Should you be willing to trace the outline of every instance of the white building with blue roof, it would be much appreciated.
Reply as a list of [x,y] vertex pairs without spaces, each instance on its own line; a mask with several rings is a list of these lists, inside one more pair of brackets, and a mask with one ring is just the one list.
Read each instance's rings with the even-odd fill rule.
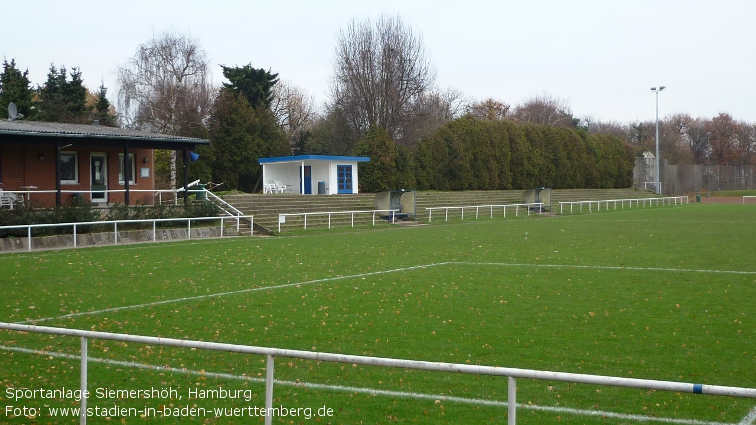
[[264,193],[280,193],[333,195],[338,194],[358,194],[358,163],[370,161],[370,157],[313,155],[298,155],[269,158],[260,158],[258,163],[262,166],[263,174]]

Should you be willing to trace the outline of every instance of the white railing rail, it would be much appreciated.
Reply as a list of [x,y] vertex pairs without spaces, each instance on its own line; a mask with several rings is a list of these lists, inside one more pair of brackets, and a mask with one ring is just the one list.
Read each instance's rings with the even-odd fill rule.
[[506,217],[506,208],[515,208],[515,216],[519,216],[519,208],[525,208],[529,216],[531,209],[536,209],[540,214],[543,209],[543,203],[520,203],[518,204],[494,205],[459,206],[452,206],[430,207],[426,208],[429,213],[429,217],[428,221],[432,222],[432,212],[435,210],[445,210],[445,221],[448,221],[449,210],[460,210],[461,214],[461,219],[464,220],[464,213],[465,209],[475,209],[475,218],[478,219],[480,210],[490,209],[490,218],[493,218],[494,210],[498,210],[501,209],[504,217]]
[[0,322],[0,329],[15,331],[81,337],[80,400],[81,408],[80,424],[86,424],[87,387],[88,339],[100,339],[135,343],[258,355],[267,356],[265,404],[266,408],[265,425],[272,424],[274,371],[274,358],[279,357],[326,362],[356,364],[372,366],[458,373],[477,375],[504,376],[508,378],[508,423],[512,425],[516,424],[516,379],[521,378],[631,388],[734,397],[756,398],[756,389],[749,388],[629,378],[489,366],[362,356],[232,344],[123,334]]
[[[202,192],[212,193],[206,189],[192,189],[186,190],[180,188],[178,189],[129,189],[130,193],[153,193],[153,205],[163,203],[163,196],[166,195],[167,200],[177,204],[179,198],[179,194],[186,191],[190,194],[194,194]],[[18,190],[2,191],[5,193],[14,194],[20,198],[24,198],[27,202],[32,200],[32,195],[39,194],[53,194],[59,192],[54,189],[39,190],[35,189],[33,190]],[[93,193],[126,193],[125,189],[86,190],[65,189],[61,189],[60,193],[67,194],[78,194],[82,195],[87,194],[90,201]]]
[[743,204],[747,203],[746,202],[746,199],[756,199],[756,196],[752,195],[744,195],[743,198]]
[[622,210],[627,203],[628,208],[632,208],[634,203],[636,208],[645,207],[647,203],[649,207],[656,206],[660,206],[669,205],[667,206],[688,204],[689,200],[688,196],[675,196],[673,197],[634,198],[623,199],[601,200],[566,201],[560,202],[560,214],[564,213],[565,206],[569,204],[569,212],[573,214],[575,205],[579,207],[578,211],[582,213],[583,205],[587,206],[588,211],[592,213],[594,204],[597,211],[601,211],[601,206],[604,205],[606,210],[610,209],[611,204],[616,211],[618,204]]
[[207,199],[211,199],[223,212],[230,216],[234,217],[243,216],[243,212],[239,210],[232,205],[227,202],[213,193],[206,189],[204,191],[206,194]]
[[220,220],[220,237],[223,237],[224,225],[224,220],[236,220],[237,232],[239,231],[239,219],[249,219],[251,225],[253,222],[253,216],[237,216],[231,218],[220,216],[218,217],[203,217],[181,218],[150,219],[128,220],[116,220],[68,223],[37,224],[0,226],[0,231],[8,230],[27,229],[28,251],[32,251],[32,229],[40,228],[63,227],[72,227],[73,231],[73,247],[77,248],[77,231],[80,226],[105,225],[113,225],[114,244],[118,245],[118,224],[152,223],[152,242],[156,242],[157,228],[157,223],[180,222],[187,221],[187,239],[191,239],[191,221],[199,221]]
[[307,220],[308,216],[327,216],[328,220],[328,229],[331,230],[331,217],[337,215],[351,215],[351,227],[354,227],[354,219],[355,215],[364,214],[372,214],[372,225],[375,226],[376,218],[376,214],[382,212],[389,213],[386,215],[391,217],[391,222],[395,224],[395,215],[401,211],[398,209],[379,209],[375,210],[338,211],[326,212],[313,212],[291,213],[280,213],[278,223],[278,232],[281,233],[281,224],[286,222],[286,217],[303,217],[305,231],[307,228]]

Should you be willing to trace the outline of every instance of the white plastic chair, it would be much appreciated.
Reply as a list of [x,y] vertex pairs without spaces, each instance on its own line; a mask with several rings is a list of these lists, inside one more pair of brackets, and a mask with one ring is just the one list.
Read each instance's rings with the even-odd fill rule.
[[270,181],[266,184],[264,184],[263,189],[263,193],[265,194],[269,194],[276,193],[276,185],[272,182],[274,181]]
[[282,194],[286,192],[286,187],[283,183],[279,181],[275,181],[274,183],[275,193],[280,193]]
[[0,190],[0,208],[3,208],[8,207],[9,209],[13,209],[14,201],[14,194],[6,192],[1,189]]

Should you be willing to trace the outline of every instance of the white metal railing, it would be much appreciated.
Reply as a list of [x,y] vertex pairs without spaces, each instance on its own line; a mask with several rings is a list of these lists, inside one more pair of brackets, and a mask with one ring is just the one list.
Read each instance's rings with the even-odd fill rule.
[[743,198],[743,204],[747,203],[746,202],[746,199],[756,199],[756,196],[750,195],[744,195]]
[[239,210],[232,205],[227,202],[213,193],[206,189],[204,190],[206,198],[212,200],[223,212],[232,217],[243,216],[243,212]]
[[[166,194],[166,201],[178,204],[179,194],[186,191],[190,194],[203,192],[212,193],[206,189],[192,189],[186,190],[180,188],[178,189],[129,189],[129,193],[152,193],[152,199],[153,205],[163,203],[163,198]],[[53,194],[59,192],[55,189],[39,190],[29,190],[5,191],[2,192],[9,194],[15,194],[17,198],[17,204],[22,204],[24,198],[28,203],[35,194]],[[67,194],[87,194],[90,201],[93,193],[103,193],[107,194],[114,193],[126,193],[125,189],[86,190],[85,190],[61,189],[60,193]]]
[[504,217],[506,217],[506,208],[515,208],[515,216],[519,216],[519,210],[521,207],[526,209],[529,216],[531,209],[537,209],[540,214],[543,209],[543,203],[521,203],[519,204],[493,205],[463,206],[453,206],[431,207],[426,208],[429,213],[429,217],[428,221],[432,222],[432,214],[433,210],[445,210],[445,221],[448,221],[449,210],[460,210],[462,221],[464,218],[464,213],[465,209],[475,209],[475,218],[478,219],[480,210],[483,209],[490,209],[490,217],[493,218],[494,210],[501,209]]
[[[0,226],[0,231],[6,230],[27,229],[28,251],[32,250],[33,241],[32,236],[32,229],[40,228],[63,227],[72,227],[73,231],[73,247],[77,248],[77,231],[80,226],[105,225],[113,225],[114,244],[118,245],[118,224],[152,223],[152,242],[156,242],[157,230],[157,223],[178,222],[187,221],[187,239],[191,239],[191,221],[197,221],[220,220],[220,237],[223,237],[224,225],[224,221],[235,220],[237,233],[239,232],[241,219],[249,219],[252,226],[253,220],[253,216],[247,216],[225,217],[222,216],[218,217],[204,217],[182,218],[150,219],[128,220],[117,220],[69,223],[37,224],[4,226]],[[254,233],[251,229],[250,234]]]
[[231,344],[157,337],[121,334],[0,322],[0,329],[15,331],[81,337],[80,397],[80,424],[86,424],[87,417],[88,381],[88,339],[100,339],[135,343],[258,355],[263,355],[267,358],[265,404],[265,425],[272,424],[274,373],[274,357],[279,357],[326,362],[356,364],[382,367],[460,373],[476,375],[503,376],[508,377],[508,424],[514,425],[516,421],[516,379],[521,378],[641,389],[748,398],[756,398],[756,389],[749,388],[629,378],[489,366],[362,356]]
[[307,230],[307,216],[327,216],[328,220],[328,229],[331,229],[331,217],[335,215],[351,215],[351,227],[354,227],[354,220],[355,214],[372,214],[372,225],[375,226],[376,217],[376,213],[385,212],[390,216],[392,223],[395,223],[395,215],[401,211],[398,209],[379,209],[375,210],[347,211],[319,212],[286,213],[279,213],[278,228],[278,232],[281,233],[281,224],[286,222],[286,217],[295,217],[302,216],[304,221],[304,230]]
[[689,203],[688,196],[675,196],[673,197],[639,198],[625,199],[601,200],[565,201],[560,203],[560,214],[564,213],[565,205],[569,205],[569,212],[573,214],[576,204],[579,208],[578,212],[582,212],[583,206],[587,206],[588,211],[592,213],[594,204],[598,212],[603,204],[605,210],[609,210],[611,204],[615,210],[620,206],[620,209],[623,209],[627,203],[628,208],[632,208],[634,203],[636,208],[645,207],[647,203],[649,207],[653,206],[676,205],[685,203]]

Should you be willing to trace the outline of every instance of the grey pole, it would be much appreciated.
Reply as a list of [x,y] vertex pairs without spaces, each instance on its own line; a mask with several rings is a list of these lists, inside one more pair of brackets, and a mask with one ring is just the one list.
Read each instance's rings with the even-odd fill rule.
[[655,158],[655,184],[657,193],[661,194],[660,176],[660,172],[659,141],[659,102],[658,104],[659,92],[665,89],[665,86],[660,86],[658,88],[653,86],[650,90],[656,93],[656,136],[655,143],[656,147]]

